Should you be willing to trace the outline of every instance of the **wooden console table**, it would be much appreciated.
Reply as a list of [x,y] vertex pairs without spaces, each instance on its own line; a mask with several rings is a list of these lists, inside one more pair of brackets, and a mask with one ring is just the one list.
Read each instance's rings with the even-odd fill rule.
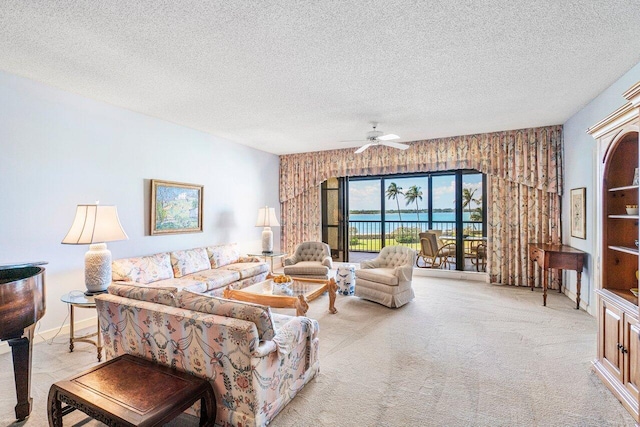
[[543,272],[543,305],[546,306],[546,302],[548,285],[548,269],[558,269],[560,277],[559,282],[559,292],[562,292],[562,286],[561,273],[563,269],[576,270],[577,276],[576,309],[579,309],[581,285],[581,275],[586,257],[586,253],[582,251],[566,245],[538,243],[529,243],[529,256],[531,261],[529,278],[531,290],[534,291],[534,270],[536,262]]

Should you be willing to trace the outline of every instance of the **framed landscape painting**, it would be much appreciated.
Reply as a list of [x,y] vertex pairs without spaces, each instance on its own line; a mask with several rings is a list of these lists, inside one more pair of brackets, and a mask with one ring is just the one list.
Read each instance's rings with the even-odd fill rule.
[[575,189],[571,189],[570,196],[571,229],[571,236],[583,239],[586,239],[586,188],[577,188]]
[[202,216],[203,208],[203,186],[199,185],[156,180],[151,180],[151,235],[203,232],[203,220]]

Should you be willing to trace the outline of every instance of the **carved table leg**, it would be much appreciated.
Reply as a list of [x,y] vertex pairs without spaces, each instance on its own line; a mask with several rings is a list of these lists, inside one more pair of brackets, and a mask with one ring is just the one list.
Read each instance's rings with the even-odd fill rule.
[[215,396],[210,388],[203,396],[201,399],[201,409],[200,426],[214,427],[217,413],[217,409],[215,401]]
[[51,386],[48,397],[48,404],[47,402],[48,413],[49,427],[62,427],[62,419],[63,415],[60,401],[58,397],[58,390],[55,384]]
[[336,295],[338,286],[333,278],[331,278],[328,285],[329,301],[329,309],[330,313],[334,314],[338,312],[334,305],[335,303]]
[[296,312],[296,316],[305,316],[306,313],[309,307],[308,303],[306,301],[305,297],[302,295],[298,295],[298,299],[295,304]]

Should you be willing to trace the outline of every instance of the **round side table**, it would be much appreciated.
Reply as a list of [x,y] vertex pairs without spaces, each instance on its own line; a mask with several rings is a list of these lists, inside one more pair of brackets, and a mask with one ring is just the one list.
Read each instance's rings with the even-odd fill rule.
[[[70,331],[69,346],[70,352],[73,352],[75,342],[82,342],[94,345],[97,349],[97,358],[100,363],[102,356],[102,346],[100,330],[99,317],[97,317],[97,332],[81,336],[75,336],[74,325],[74,308],[92,309],[96,309],[95,301],[93,296],[86,296],[83,291],[72,291],[61,296],[61,301],[68,304],[70,307]],[[92,337],[96,337],[96,339],[91,339]]]

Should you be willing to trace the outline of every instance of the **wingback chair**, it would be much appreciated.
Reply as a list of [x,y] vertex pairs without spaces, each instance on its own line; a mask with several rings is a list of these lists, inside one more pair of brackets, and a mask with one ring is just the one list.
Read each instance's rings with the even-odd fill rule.
[[381,250],[377,258],[361,262],[360,269],[356,271],[356,280],[355,295],[368,300],[373,301],[391,308],[400,307],[413,299],[415,295],[411,286],[413,269],[416,257],[415,251],[405,246],[387,246]]
[[329,245],[322,242],[304,242],[297,246],[293,256],[284,259],[284,274],[296,277],[319,279],[329,279],[329,270],[333,267]]

